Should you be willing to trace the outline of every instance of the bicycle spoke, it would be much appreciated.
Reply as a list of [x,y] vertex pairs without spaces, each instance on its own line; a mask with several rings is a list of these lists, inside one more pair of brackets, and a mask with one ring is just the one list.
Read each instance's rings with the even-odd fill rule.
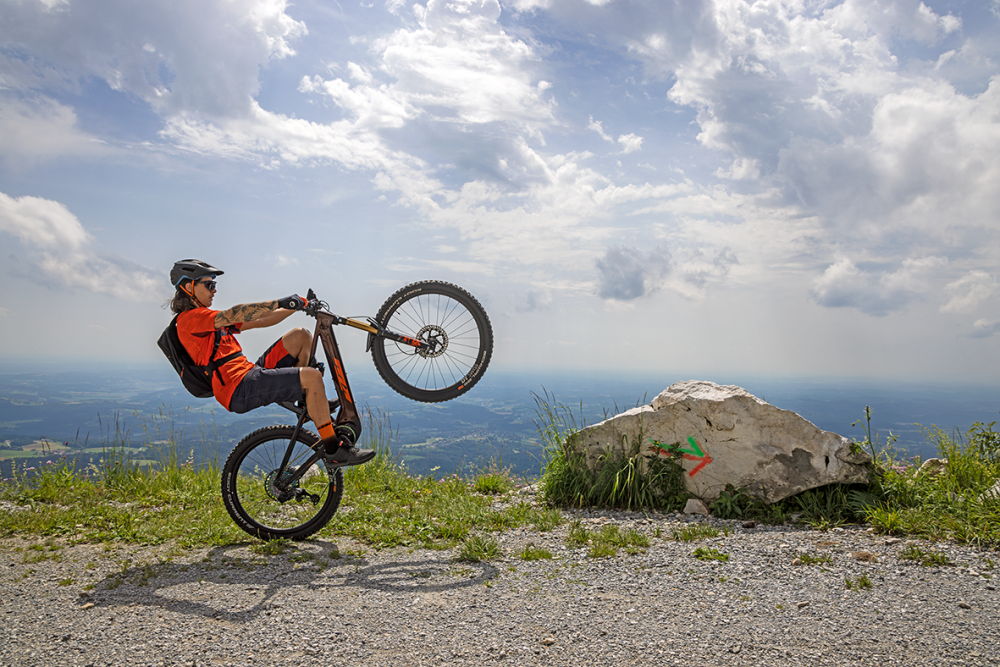
[[379,314],[378,321],[389,330],[416,338],[426,344],[422,349],[416,349],[382,339],[372,353],[380,373],[395,390],[417,400],[434,401],[447,400],[467,391],[481,377],[492,351],[492,333],[487,316],[477,301],[465,291],[448,284],[429,281],[408,286],[388,299]]

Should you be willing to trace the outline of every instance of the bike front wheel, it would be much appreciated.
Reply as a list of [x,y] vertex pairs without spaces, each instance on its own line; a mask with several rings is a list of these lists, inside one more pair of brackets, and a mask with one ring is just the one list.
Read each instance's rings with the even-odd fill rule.
[[381,377],[394,390],[410,399],[425,402],[439,402],[456,398],[471,389],[484,374],[491,358],[493,347],[493,334],[491,324],[485,310],[473,296],[458,286],[438,281],[423,281],[406,286],[389,297],[379,310],[375,318],[381,326],[395,333],[402,334],[429,344],[431,349],[420,349],[377,336],[372,345],[373,361]]
[[[340,468],[331,476],[322,460],[312,465],[306,473],[292,484],[283,484],[282,479],[294,473],[314,453],[312,448],[319,440],[317,434],[301,429],[293,446],[289,452],[294,426],[281,425],[262,428],[244,437],[231,452],[222,468],[222,497],[227,510],[237,525],[252,536],[265,540],[284,539],[301,540],[317,532],[327,524],[339,506],[343,492],[343,475]],[[287,465],[279,471],[287,453]]]

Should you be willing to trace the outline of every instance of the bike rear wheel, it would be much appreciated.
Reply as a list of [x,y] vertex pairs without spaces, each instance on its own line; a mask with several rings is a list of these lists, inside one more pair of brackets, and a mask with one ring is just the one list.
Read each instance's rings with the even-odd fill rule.
[[380,325],[393,332],[433,344],[433,350],[419,350],[411,346],[376,336],[372,346],[373,361],[381,377],[394,390],[410,399],[425,402],[439,402],[452,399],[465,393],[481,379],[490,361],[493,348],[493,334],[491,324],[485,310],[473,296],[458,286],[438,281],[423,281],[406,286],[389,297],[379,310],[375,318]]
[[[222,497],[227,510],[237,525],[252,536],[265,540],[284,539],[301,540],[317,532],[327,524],[339,506],[343,492],[343,474],[339,468],[332,477],[321,460],[286,490],[282,488],[278,471],[288,449],[294,426],[283,425],[262,428],[244,437],[231,452],[222,468]],[[320,441],[312,431],[300,430],[282,477],[294,471],[314,453],[310,447]]]

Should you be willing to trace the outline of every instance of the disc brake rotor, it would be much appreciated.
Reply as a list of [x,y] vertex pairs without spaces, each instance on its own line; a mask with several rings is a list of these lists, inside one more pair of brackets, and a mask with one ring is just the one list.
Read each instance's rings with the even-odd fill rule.
[[416,352],[421,356],[427,358],[433,358],[441,356],[447,349],[449,340],[447,334],[444,329],[437,325],[433,324],[423,326],[417,333],[415,337],[419,340],[430,345],[431,349],[421,349]]

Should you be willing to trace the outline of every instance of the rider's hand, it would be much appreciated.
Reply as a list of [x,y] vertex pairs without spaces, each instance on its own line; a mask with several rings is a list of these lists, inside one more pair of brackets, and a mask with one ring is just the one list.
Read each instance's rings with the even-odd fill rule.
[[292,310],[301,310],[306,306],[307,302],[303,297],[296,295],[290,295],[292,296],[285,297],[278,300],[278,304],[280,308]]

